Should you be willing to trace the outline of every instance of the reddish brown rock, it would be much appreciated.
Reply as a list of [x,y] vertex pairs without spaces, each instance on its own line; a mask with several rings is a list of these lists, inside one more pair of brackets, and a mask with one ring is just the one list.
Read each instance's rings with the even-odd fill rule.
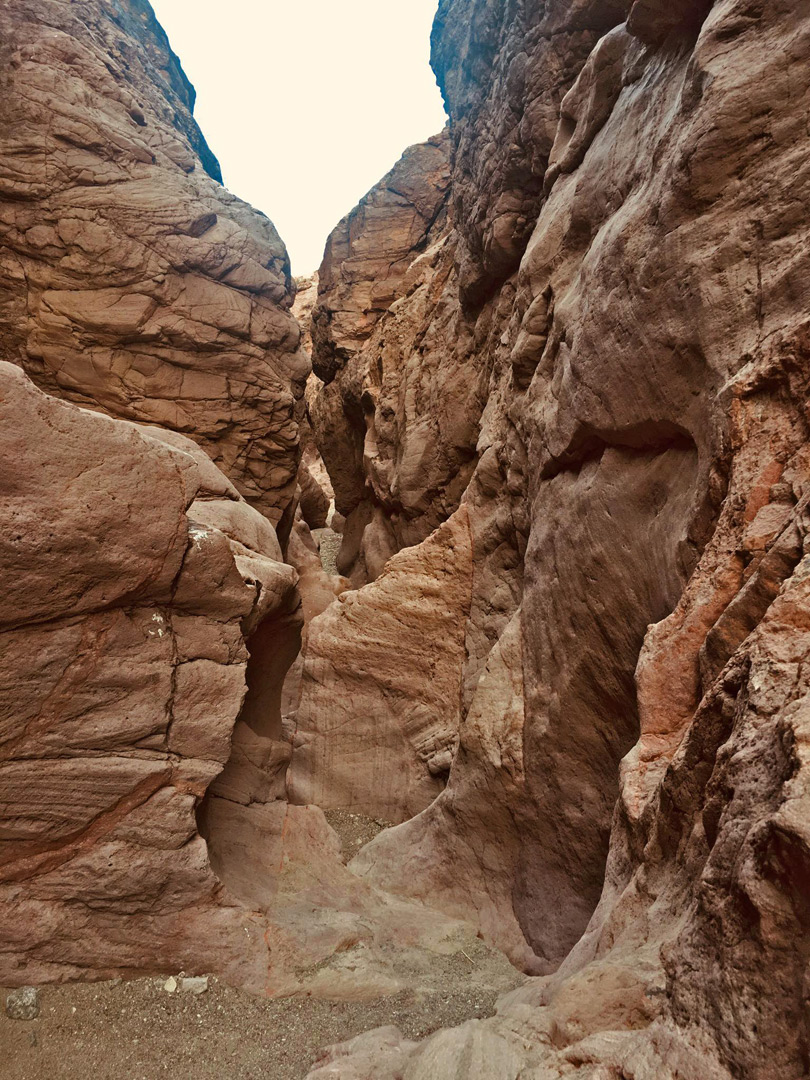
[[[807,88],[810,24],[799,3],[588,0],[521,5],[442,0],[434,34],[434,60],[451,117],[450,134],[410,153],[399,167],[410,188],[397,196],[391,174],[332,237],[315,334],[326,385],[309,409],[347,521],[341,564],[363,588],[343,593],[319,564],[302,514],[290,536],[310,618],[297,709],[284,723],[284,673],[297,647],[297,595],[272,527],[184,436],[93,414],[36,393],[16,366],[3,365],[5,528],[0,549],[10,601],[3,621],[0,822],[3,980],[14,983],[170,967],[214,970],[254,990],[355,999],[439,991],[444,964],[465,955],[480,986],[511,988],[514,979],[476,931],[536,977],[501,999],[497,1015],[411,1043],[389,1027],[322,1053],[315,1076],[417,1080],[783,1080],[807,1073],[810,859],[806,770],[810,573]],[[253,255],[223,275],[187,269],[166,324],[152,322],[165,297],[117,280],[85,286],[37,274],[73,274],[26,208],[52,227],[67,191],[73,208],[122,177],[122,192],[165,166],[118,142],[113,124],[100,142],[59,142],[53,194],[24,187],[42,166],[23,139],[4,157],[13,187],[4,345],[46,385],[49,342],[70,357],[75,326],[126,364],[143,331],[182,337],[185,318],[209,328],[196,341],[214,351],[237,333]],[[69,100],[64,24],[118,60],[99,9],[52,4],[58,65],[41,27],[7,14],[22,95],[9,99],[25,133],[42,71],[61,73],[53,100]],[[295,799],[396,820],[345,867],[339,841],[318,806],[286,804],[285,785]],[[145,9],[130,1],[169,82],[149,100],[158,113],[183,85]],[[295,452],[267,512],[293,526]],[[76,68],[86,82],[94,65],[77,49]],[[194,144],[186,102],[179,134]],[[24,50],[43,44],[40,69]]]
[[[279,561],[274,531],[192,441],[93,413],[44,395],[14,365],[2,364],[0,447],[3,498],[10,514],[0,533],[2,580],[19,583],[0,623],[0,892],[5,916],[0,941],[0,979],[5,985],[161,971],[211,972],[258,994],[302,993],[340,1000],[375,1000],[398,992],[441,993],[463,954],[478,957],[468,986],[490,992],[514,986],[518,978],[501,955],[480,945],[470,925],[383,893],[346,870],[338,839],[317,807],[288,806],[282,795],[289,748],[281,723],[281,689],[301,629],[295,571]],[[60,579],[53,563],[71,568]]]
[[[296,711],[299,701],[307,628],[312,619],[321,614],[350,585],[349,581],[336,573],[334,562],[321,549],[324,536],[326,545],[339,546],[340,540],[330,526],[337,527],[334,490],[317,446],[311,424],[311,411],[318,392],[319,380],[311,373],[305,391],[305,414],[299,426],[301,457],[298,473],[297,507],[293,525],[287,545],[286,557],[298,572],[305,627],[302,640],[302,649],[290,669],[284,685],[282,708],[285,718]],[[312,346],[311,335],[312,312],[317,297],[318,277],[316,273],[310,277],[296,279],[297,292],[293,313],[300,322],[302,334],[302,347],[309,355]]]
[[533,971],[536,961],[513,910],[512,898],[517,856],[514,815],[526,795],[523,762],[524,701],[522,651],[518,616],[497,643],[481,676],[481,687],[464,719],[450,785],[427,809],[396,829],[388,830],[353,859],[352,869],[396,893],[411,895],[423,902],[470,919],[520,967]]
[[222,188],[218,166],[191,116],[195,95],[146,0],[126,0],[114,10],[101,2],[70,4],[55,0],[20,0],[0,13],[4,60],[0,88],[0,277],[4,298],[0,311],[0,346],[4,359],[20,364],[42,389],[115,416],[178,430],[198,442],[252,503],[277,524],[293,500],[298,457],[297,432],[308,361],[298,350],[299,330],[290,313],[292,290],[286,251],[270,221]]
[[[335,496],[330,478],[323,461],[312,430],[311,412],[318,394],[319,380],[311,373],[307,382],[305,393],[305,414],[299,426],[299,442],[301,453],[301,460],[298,473],[298,497],[302,518],[311,529],[325,528],[331,522],[334,511]],[[311,327],[313,310],[317,299],[318,274],[308,277],[296,278],[297,295],[292,310],[301,327],[301,349],[311,357],[312,345]]]
[[317,302],[312,313],[312,339],[316,356],[315,371],[323,381],[329,382],[370,336],[377,322],[399,296],[415,250],[423,248],[442,217],[449,183],[449,142],[446,132],[407,150],[392,170],[371,190],[329,236],[319,274]]
[[245,913],[223,894],[195,821],[195,807],[231,755],[231,735],[238,715],[249,716],[258,696],[249,671],[256,640],[288,622],[298,603],[293,569],[282,564],[274,531],[189,439],[115,420],[45,396],[14,365],[2,364],[1,427],[5,518],[0,536],[0,562],[9,600],[2,613],[0,889],[6,914],[0,950],[4,983],[162,967],[215,968],[230,978],[254,983],[268,959],[243,947]]
[[295,277],[296,294],[292,312],[300,324],[301,332],[301,348],[310,356],[312,352],[312,319],[313,311],[317,302],[319,281],[319,275],[317,272],[308,276]]
[[[472,563],[469,526],[463,509],[419,548],[399,553],[374,584],[359,592],[348,591],[309,625],[287,790],[292,802],[346,810],[391,822],[402,821],[423,809],[441,792],[457,746],[464,659],[464,629],[469,610]],[[434,643],[429,659],[425,659],[425,638]]]
[[309,404],[318,447],[333,481],[337,511],[347,519],[337,568],[358,586],[377,577],[391,554],[421,541],[456,510],[474,467],[479,420],[484,404],[489,314],[472,330],[459,316],[457,287],[452,273],[454,252],[444,206],[448,187],[448,141],[446,135],[410,149],[393,169],[331,234],[321,272],[318,301],[313,314],[313,362],[316,373],[327,382]]
[[529,3],[517,10],[471,0],[441,0],[433,29],[432,61],[451,121],[454,155],[451,207],[458,234],[458,278],[465,305],[478,310],[518,268],[542,203],[544,175],[558,128],[561,102],[601,37],[625,18],[628,0],[579,0],[575,2]]
[[[434,58],[450,112],[454,150],[450,241],[466,326],[490,312],[488,395],[477,441],[477,471],[462,498],[475,540],[461,742],[446,789],[427,810],[371,842],[351,865],[379,885],[470,919],[527,969],[549,973],[501,1003],[498,1017],[437,1034],[416,1048],[390,1034],[333,1050],[323,1059],[335,1077],[478,1078],[755,1078],[803,1076],[809,1049],[803,976],[810,953],[804,758],[808,457],[807,202],[805,87],[795,80],[810,56],[810,26],[797,2],[754,8],[744,0],[704,5],[635,3],[630,10],[601,1],[522,7],[446,0],[434,29]],[[365,700],[357,731],[386,710]]]
[[[0,402],[8,414],[0,430],[8,515],[0,545],[3,578],[10,601],[1,630],[0,890],[6,916],[0,940],[0,979],[12,983],[168,970],[211,971],[250,990],[364,1000],[406,991],[435,995],[476,956],[468,986],[492,991],[520,981],[501,956],[479,943],[471,926],[383,893],[346,870],[338,839],[317,807],[289,807],[283,797],[290,744],[281,713],[285,672],[298,649],[302,614],[312,620],[347,584],[323,571],[302,518],[289,538],[290,557],[301,567],[303,606],[271,522],[291,528],[307,357],[298,351],[285,254],[272,226],[201,173],[219,174],[191,118],[192,93],[147,4],[132,0],[115,8],[30,0],[2,16],[8,59],[2,83],[5,165],[1,270],[8,285],[0,332],[6,356]],[[21,366],[56,396],[44,396],[23,376]]]

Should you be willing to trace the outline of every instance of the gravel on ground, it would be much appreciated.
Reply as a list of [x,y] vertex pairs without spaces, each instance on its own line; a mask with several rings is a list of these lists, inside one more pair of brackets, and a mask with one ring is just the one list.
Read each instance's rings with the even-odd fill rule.
[[[446,993],[431,994],[419,1001],[411,990],[374,1003],[328,1002],[310,998],[260,999],[229,987],[212,978],[206,993],[166,992],[167,975],[157,978],[48,986],[41,988],[39,1018],[27,1021],[10,1019],[0,1007],[0,1076],[5,1080],[153,1080],[169,1076],[192,1080],[303,1080],[320,1047],[348,1039],[374,1027],[393,1024],[413,1040],[470,1018],[493,1015],[497,992],[448,985]],[[2,1005],[10,990],[0,990]]]

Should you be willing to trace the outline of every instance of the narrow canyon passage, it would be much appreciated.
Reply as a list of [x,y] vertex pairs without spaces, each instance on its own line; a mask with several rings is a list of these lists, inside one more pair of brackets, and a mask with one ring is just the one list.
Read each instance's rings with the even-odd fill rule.
[[[430,48],[448,125],[405,152],[329,234],[318,273],[293,279],[287,250],[270,219],[231,193],[193,115],[195,93],[147,0],[17,0],[0,6],[0,554],[5,601],[0,617],[0,983],[9,990],[0,1043],[15,1078],[77,1069],[66,1043],[80,1038],[98,1075],[141,1075],[189,1061],[188,1075],[324,1080],[800,1080],[810,1067],[805,978],[810,949],[807,751],[810,576],[809,16],[799,0],[546,0],[439,0]],[[17,1019],[39,997],[41,1017]]]

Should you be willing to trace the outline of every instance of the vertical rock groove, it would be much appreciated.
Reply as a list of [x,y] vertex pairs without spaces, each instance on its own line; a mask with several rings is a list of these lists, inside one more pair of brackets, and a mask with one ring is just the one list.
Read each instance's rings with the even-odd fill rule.
[[[433,247],[413,249],[393,300],[353,344],[312,405],[315,434],[327,466],[360,431],[364,455],[354,457],[343,564],[356,587],[357,623],[322,621],[312,654],[305,650],[302,706],[308,727],[299,765],[319,760],[318,799],[378,809],[379,789],[353,769],[350,799],[341,778],[346,744],[403,730],[384,694],[365,681],[361,708],[345,713],[338,740],[313,716],[320,693],[352,701],[352,677],[337,662],[368,640],[380,647],[375,668],[406,676],[397,643],[381,630],[392,618],[389,576],[406,563],[427,573],[436,536],[463,516],[473,537],[469,609],[458,609],[465,638],[457,745],[446,785],[429,806],[366,845],[350,866],[369,882],[471,921],[526,971],[547,976],[503,1002],[499,1017],[384,1055],[361,1038],[323,1057],[329,1075],[362,1076],[368,1060],[418,1076],[456,1078],[463,1060],[476,1076],[586,1076],[775,1078],[802,1074],[808,1050],[800,986],[807,940],[803,893],[806,840],[799,819],[806,641],[795,615],[805,591],[807,440],[806,220],[810,179],[780,131],[807,145],[796,78],[810,60],[810,21],[796,2],[769,8],[746,0],[519,4],[442,0],[433,30],[433,61],[449,115],[450,171],[446,219]],[[314,367],[352,333],[342,324],[329,341],[334,285],[315,304]],[[373,285],[332,262],[327,271],[367,318]],[[451,610],[462,579],[449,561],[432,577]],[[448,638],[424,609],[426,666]],[[759,1001],[767,984],[782,1003],[784,1020]],[[446,426],[443,409],[466,423]]]

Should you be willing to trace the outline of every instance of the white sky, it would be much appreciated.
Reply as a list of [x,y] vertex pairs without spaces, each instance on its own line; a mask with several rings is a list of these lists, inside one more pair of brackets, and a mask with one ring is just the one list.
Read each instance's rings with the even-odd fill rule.
[[226,186],[270,216],[290,251],[294,275],[309,273],[318,268],[329,231],[396,162],[406,147],[439,132],[446,123],[441,98],[429,65],[429,35],[438,0],[152,0],[153,7],[198,94],[195,115],[213,151],[219,158]]

